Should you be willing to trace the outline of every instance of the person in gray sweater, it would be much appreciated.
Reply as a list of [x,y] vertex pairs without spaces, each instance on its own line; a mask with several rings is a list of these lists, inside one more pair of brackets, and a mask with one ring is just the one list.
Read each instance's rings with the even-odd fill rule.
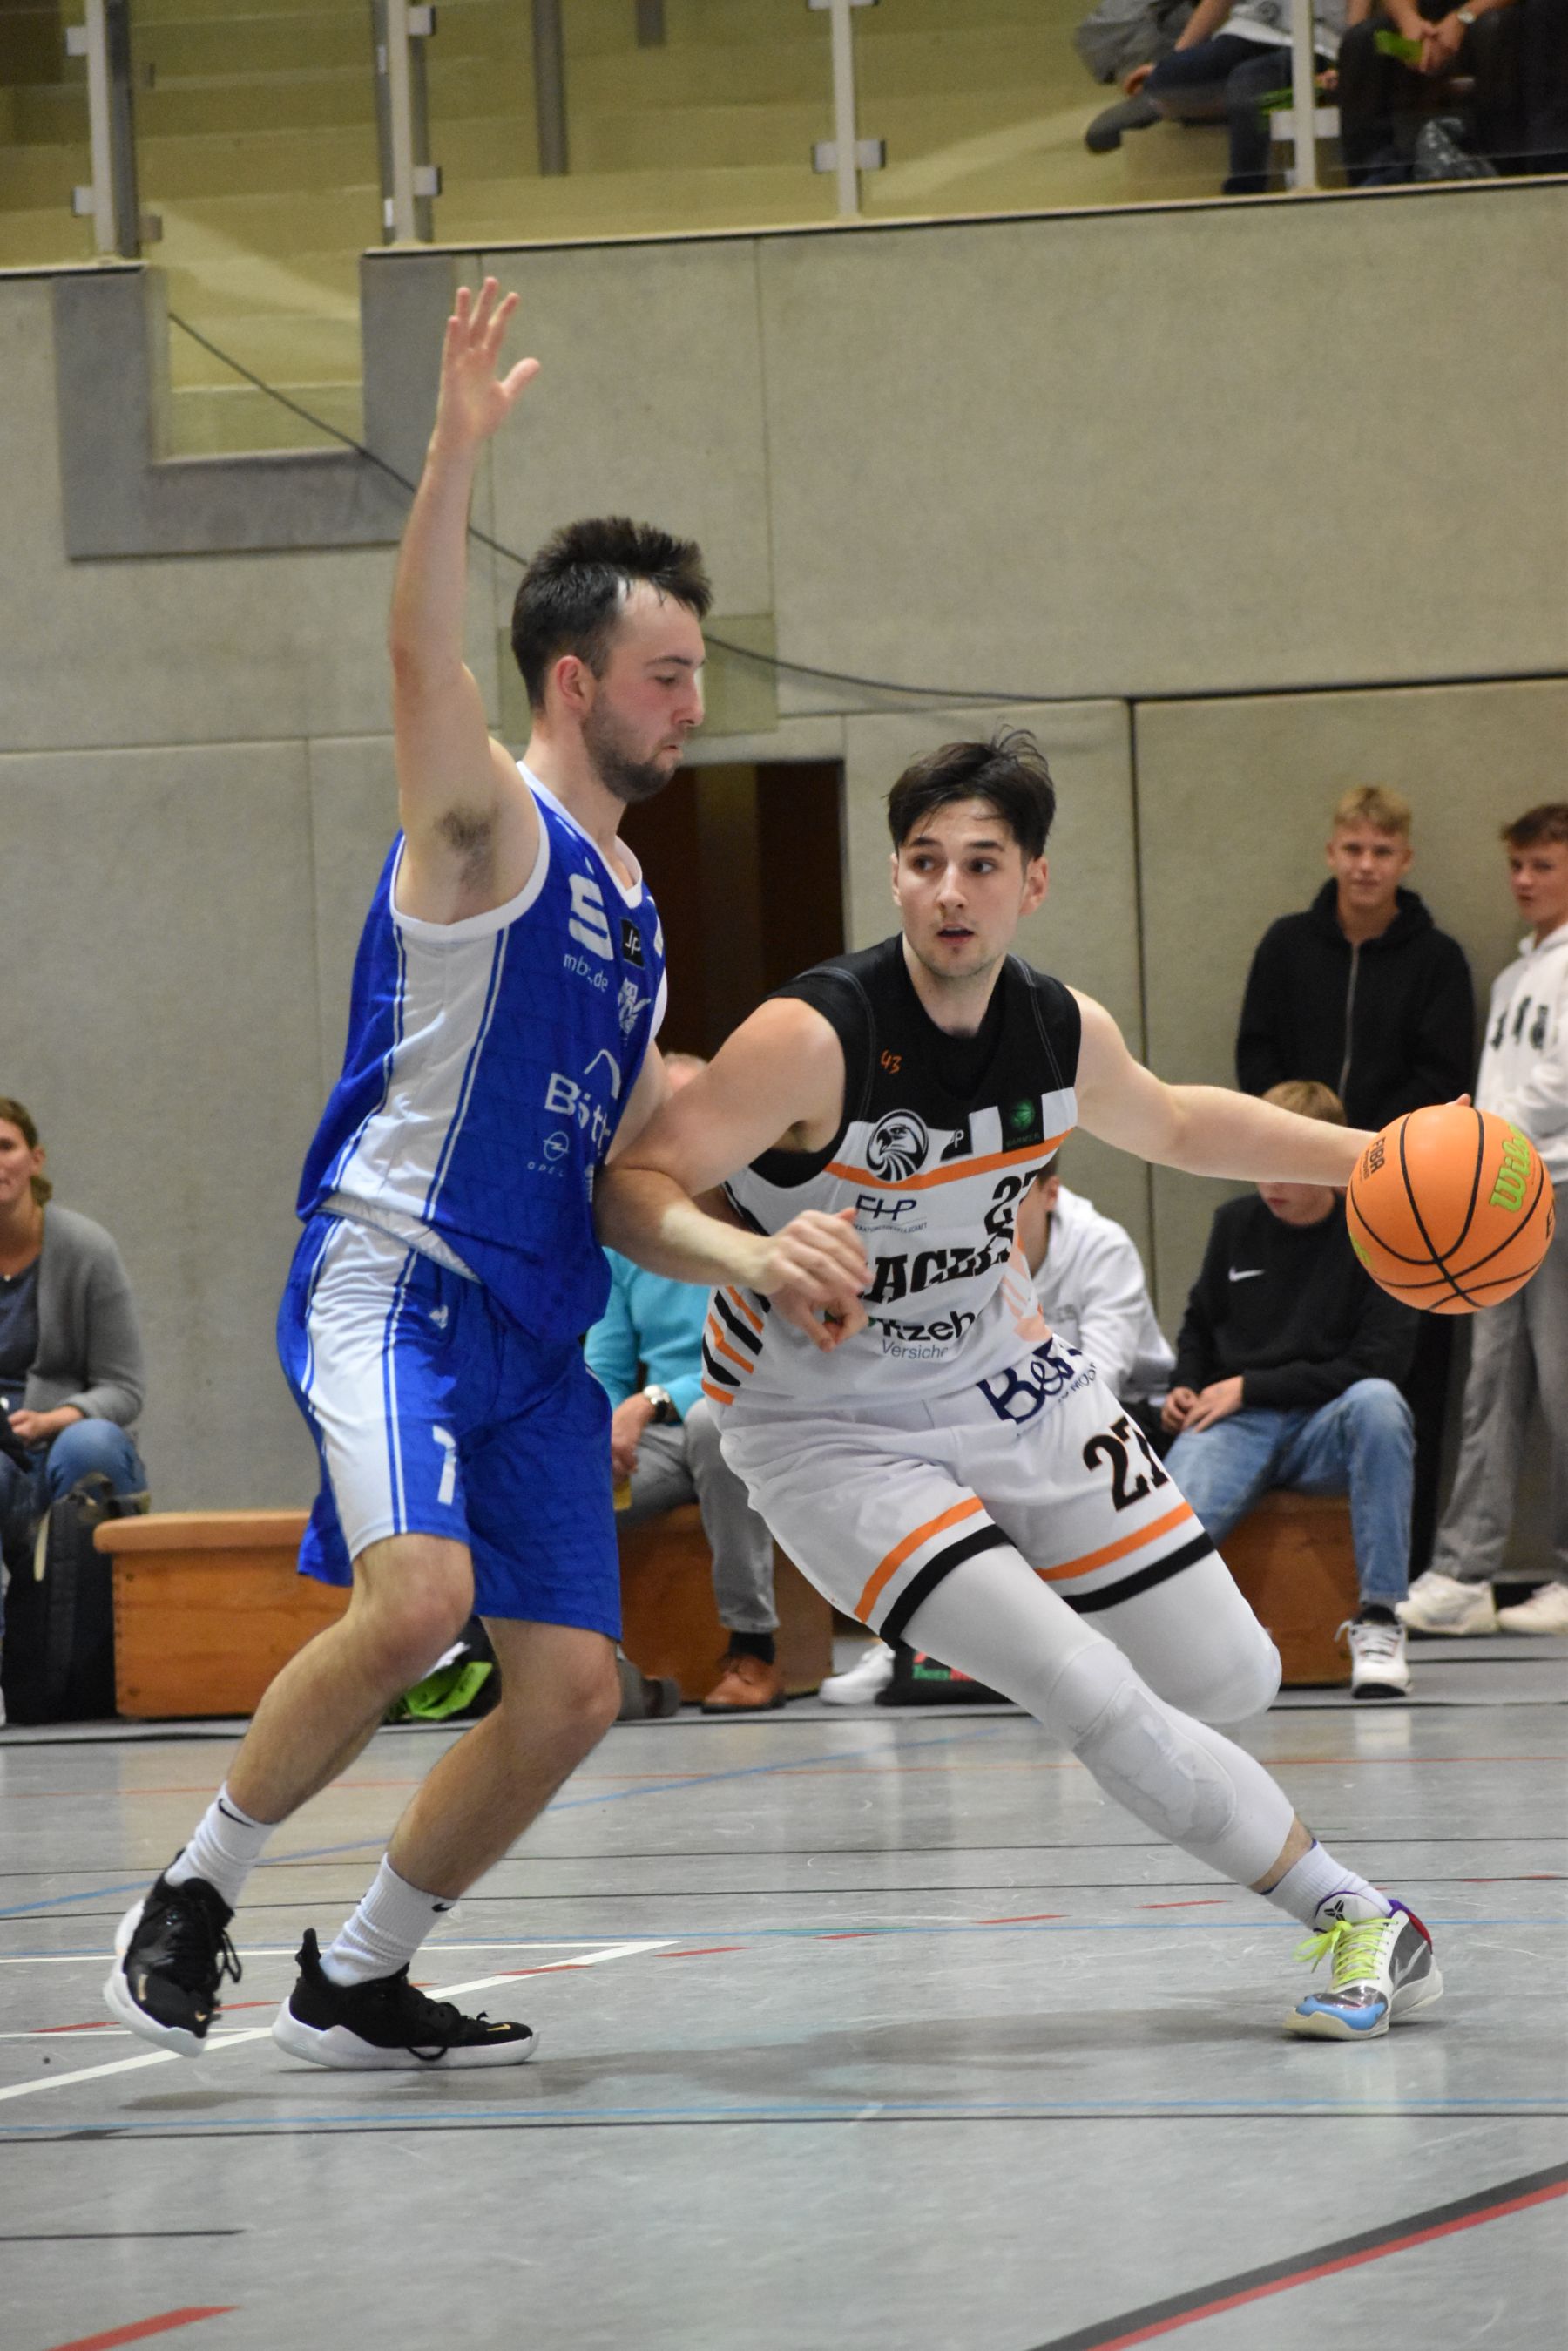
[[106,1475],[117,1494],[142,1491],[148,1481],[132,1434],[144,1393],[142,1348],[134,1304],[122,1260],[108,1231],[81,1214],[53,1205],[36,1125],[23,1103],[0,1095],[0,1552],[12,1571],[29,1554],[35,1528],[51,1505],[93,1471]]

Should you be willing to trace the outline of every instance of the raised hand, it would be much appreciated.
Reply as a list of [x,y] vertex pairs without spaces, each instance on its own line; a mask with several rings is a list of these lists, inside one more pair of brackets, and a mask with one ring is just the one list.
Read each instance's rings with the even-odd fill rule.
[[869,1282],[869,1269],[861,1239],[852,1228],[856,1210],[847,1208],[832,1215],[808,1210],[794,1219],[769,1240],[763,1274],[753,1285],[770,1297],[785,1320],[806,1334],[822,1352],[831,1352],[865,1327],[867,1318],[860,1298]]
[[529,357],[517,361],[504,377],[496,371],[501,343],[520,299],[514,292],[500,299],[498,281],[486,277],[476,298],[466,287],[460,288],[444,337],[434,442],[448,449],[475,447],[496,432],[540,367],[537,360]]

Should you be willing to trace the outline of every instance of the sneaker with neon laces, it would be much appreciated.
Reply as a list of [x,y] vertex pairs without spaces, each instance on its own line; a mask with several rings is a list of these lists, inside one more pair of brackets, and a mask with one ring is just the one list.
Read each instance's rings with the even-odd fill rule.
[[1325,1955],[1331,1959],[1329,1986],[1323,1991],[1307,1994],[1285,2021],[1287,2031],[1301,2036],[1363,2040],[1385,2035],[1391,2023],[1438,2001],[1443,1989],[1428,1931],[1413,1912],[1396,1899],[1387,1917],[1373,1912],[1365,1896],[1339,1893],[1318,1907],[1317,1931],[1298,1947],[1295,1958],[1315,1968]]
[[317,1936],[306,1928],[297,1958],[299,1980],[273,2023],[272,2037],[287,2053],[324,2067],[345,2070],[441,2070],[524,2063],[535,2052],[537,2036],[524,2024],[465,2014],[451,2003],[431,1999],[410,1982],[407,1965],[390,1975],[344,1987],[333,1982],[322,1969]]
[[221,2012],[220,1992],[224,1980],[239,1981],[243,1970],[226,1930],[234,1914],[214,1887],[198,1877],[172,1886],[161,1875],[147,1896],[125,1914],[114,1937],[115,1964],[102,1987],[106,2004],[115,2020],[154,2045],[193,2059],[203,2054],[209,2028]]
[[1407,1696],[1412,1684],[1404,1630],[1391,1616],[1362,1616],[1340,1625],[1339,1634],[1347,1642],[1351,1664],[1351,1697],[1355,1701],[1397,1701]]
[[1493,1634],[1498,1630],[1498,1616],[1491,1584],[1466,1583],[1428,1569],[1411,1586],[1407,1598],[1397,1604],[1396,1614],[1407,1631],[1419,1634],[1455,1636]]
[[823,1702],[832,1705],[850,1705],[874,1702],[892,1680],[896,1662],[893,1648],[876,1638],[866,1645],[863,1653],[848,1669],[826,1679],[817,1693]]
[[1568,1585],[1554,1581],[1538,1587],[1528,1599],[1516,1605],[1496,1611],[1499,1629],[1514,1634],[1544,1635],[1568,1635]]

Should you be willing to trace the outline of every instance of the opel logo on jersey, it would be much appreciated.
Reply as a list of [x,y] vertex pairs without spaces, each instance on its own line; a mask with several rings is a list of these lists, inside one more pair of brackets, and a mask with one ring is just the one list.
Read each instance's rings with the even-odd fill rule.
[[569,1136],[562,1130],[556,1130],[547,1137],[543,1147],[545,1157],[552,1163],[558,1162],[568,1154],[570,1147]]
[[873,1175],[884,1180],[906,1180],[922,1166],[929,1148],[929,1133],[922,1121],[910,1111],[894,1111],[884,1115],[872,1132],[867,1145],[867,1158]]

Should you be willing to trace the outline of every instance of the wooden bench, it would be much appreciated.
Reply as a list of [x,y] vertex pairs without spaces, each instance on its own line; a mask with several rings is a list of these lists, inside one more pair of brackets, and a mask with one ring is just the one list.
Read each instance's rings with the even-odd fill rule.
[[[728,1636],[718,1616],[712,1591],[711,1552],[696,1503],[678,1507],[636,1527],[619,1531],[624,1649],[645,1674],[674,1676],[684,1701],[699,1700],[714,1686]],[[789,1696],[813,1692],[832,1670],[832,1612],[829,1604],[774,1545],[774,1593],[778,1616],[777,1654]]]
[[[162,1513],[106,1522],[95,1531],[96,1546],[111,1557],[114,1584],[116,1708],[119,1716],[140,1719],[252,1715],[271,1679],[310,1637],[342,1614],[348,1593],[297,1573],[296,1557],[307,1514],[297,1510]],[[685,1698],[701,1698],[713,1684],[727,1638],[713,1604],[710,1553],[696,1505],[687,1505],[620,1535],[625,1647],[645,1673],[674,1675]],[[791,1696],[814,1690],[832,1669],[832,1616],[828,1604],[782,1553],[774,1552],[779,1656]]]
[[1285,1686],[1345,1686],[1350,1679],[1348,1652],[1336,1642],[1337,1628],[1358,1612],[1359,1592],[1347,1500],[1277,1489],[1270,1492],[1226,1539],[1220,1549],[1232,1577],[1280,1650]]
[[95,1544],[113,1559],[116,1712],[134,1719],[251,1715],[274,1676],[310,1637],[343,1613],[348,1593],[296,1573],[296,1555],[307,1514],[298,1510],[161,1513],[104,1522],[95,1532]]

